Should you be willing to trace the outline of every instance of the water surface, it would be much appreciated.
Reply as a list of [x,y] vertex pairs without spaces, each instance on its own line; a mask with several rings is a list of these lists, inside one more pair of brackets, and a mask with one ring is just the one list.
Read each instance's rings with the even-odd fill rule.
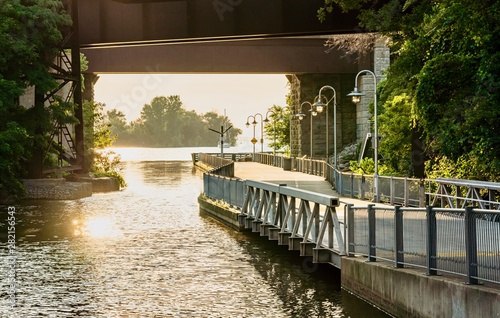
[[152,150],[141,158],[138,153],[146,154],[144,150],[130,149],[126,150],[116,149],[129,158],[123,164],[123,170],[128,186],[125,190],[104,194],[95,194],[91,197],[73,201],[27,201],[16,205],[16,277],[17,291],[14,312],[9,306],[6,274],[8,270],[6,206],[1,206],[0,232],[1,238],[0,317],[389,317],[368,304],[339,289],[338,272],[328,266],[316,266],[283,247],[251,233],[238,233],[199,213],[197,198],[202,188],[202,175],[192,168],[189,155],[192,149],[162,149]]

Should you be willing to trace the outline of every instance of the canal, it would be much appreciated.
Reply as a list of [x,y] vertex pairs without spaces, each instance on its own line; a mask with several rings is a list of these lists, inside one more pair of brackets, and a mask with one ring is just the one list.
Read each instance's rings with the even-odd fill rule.
[[250,233],[238,233],[199,213],[197,198],[202,188],[202,174],[192,168],[189,155],[192,149],[164,149],[155,151],[131,149],[118,149],[123,159],[123,172],[128,184],[126,189],[118,192],[94,195],[88,198],[72,201],[27,201],[16,205],[16,305],[13,312],[9,304],[7,273],[10,267],[7,242],[7,206],[1,206],[0,235],[1,240],[0,295],[0,317],[385,317],[389,316],[341,289],[337,272],[330,267],[315,265],[282,247]]

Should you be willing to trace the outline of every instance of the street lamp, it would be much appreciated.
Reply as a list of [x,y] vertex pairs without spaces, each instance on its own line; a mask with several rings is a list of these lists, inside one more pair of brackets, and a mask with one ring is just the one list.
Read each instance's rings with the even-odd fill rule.
[[253,122],[251,123],[253,126],[253,137],[251,141],[253,145],[253,159],[255,156],[255,143],[258,141],[255,138],[255,127],[257,123],[255,120],[255,117],[250,115],[250,116],[247,117],[247,121],[245,125],[246,125],[247,129],[250,125],[249,120],[251,117],[253,120]]
[[377,82],[376,75],[372,71],[368,70],[362,70],[356,75],[355,80],[355,86],[353,91],[346,96],[352,96],[352,101],[357,104],[361,101],[361,96],[364,96],[365,94],[359,91],[357,86],[359,74],[366,73],[373,75],[374,85],[374,137],[372,136],[373,143],[374,147],[374,178],[375,198],[375,202],[379,202],[379,189],[378,166],[378,134],[377,111],[377,90],[376,92]]
[[[276,150],[276,124],[274,119],[273,122],[273,140],[274,138],[273,145],[273,156],[275,156]],[[268,123],[269,122],[268,115],[270,112],[273,116],[274,112],[270,109],[266,112],[266,119],[265,117],[264,122]]]
[[[313,156],[313,147],[312,128],[312,118],[313,116],[317,116],[318,113],[311,103],[307,101],[304,101],[300,106],[300,111],[302,111],[303,105],[309,105],[310,107],[309,111],[311,112],[310,121],[310,157],[312,160]],[[301,120],[306,116],[304,113],[300,113],[295,115],[296,116]]]
[[[254,123],[251,123],[255,125],[258,123],[255,121],[255,117],[258,115],[260,116],[261,120],[261,136],[260,140],[261,146],[261,152],[263,152],[264,136],[263,128],[263,124],[265,121],[262,115],[263,114],[257,113],[254,116]],[[269,121],[266,116],[267,123]]]
[[[326,107],[326,158],[328,162],[329,142],[329,126],[328,105],[333,98],[334,102],[334,168],[337,169],[337,130],[336,107],[337,106],[336,99],[336,90],[331,86],[327,85],[320,88],[317,101],[314,105],[318,112],[322,112]],[[322,100],[322,93],[323,89],[329,89],[333,91],[333,95],[332,99],[328,100],[327,101],[325,97],[326,104]]]

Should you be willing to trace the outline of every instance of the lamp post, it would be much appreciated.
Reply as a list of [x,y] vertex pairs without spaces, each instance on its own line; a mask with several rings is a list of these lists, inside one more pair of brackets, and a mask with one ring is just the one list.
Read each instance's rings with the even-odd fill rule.
[[255,138],[255,127],[257,123],[254,116],[251,115],[247,117],[247,121],[245,125],[246,125],[247,129],[250,125],[249,120],[251,117],[253,120],[252,124],[253,126],[253,137],[251,141],[253,145],[253,159],[255,156],[255,143],[258,141]]
[[[312,117],[317,115],[317,111],[316,110],[310,102],[306,101],[300,105],[300,111],[302,111],[303,105],[304,105],[308,104],[310,107],[311,116],[310,117],[310,157],[312,160],[313,156],[313,147],[312,128]],[[306,116],[304,113],[300,113],[295,115],[296,116],[301,120]]]
[[[276,124],[274,119],[273,122],[273,156],[275,156],[276,152]],[[274,112],[272,110],[268,110],[266,113],[266,117],[264,121],[265,123],[269,122],[268,115],[270,112],[273,116]]]
[[263,129],[263,125],[264,121],[268,121],[267,116],[265,120],[264,119],[262,115],[263,114],[257,113],[254,116],[254,123],[252,124],[256,125],[258,123],[255,121],[255,117],[258,115],[260,116],[261,120],[261,136],[260,140],[261,146],[261,152],[263,152],[264,134]]
[[376,75],[372,71],[368,70],[362,70],[356,75],[355,80],[355,86],[353,91],[346,96],[352,96],[352,101],[357,104],[361,101],[361,96],[364,96],[365,94],[359,91],[357,86],[359,74],[366,73],[373,75],[374,85],[374,136],[372,136],[373,143],[374,147],[374,178],[375,202],[379,202],[379,189],[378,166],[378,134],[377,111],[377,90],[376,92],[377,82]]
[[[326,107],[326,157],[328,162],[329,148],[329,125],[328,106],[329,102],[333,99],[334,103],[334,168],[337,169],[337,130],[336,107],[337,106],[336,99],[336,90],[331,86],[327,85],[320,88],[317,102],[314,105],[319,113]],[[331,89],[334,93],[332,98],[324,103],[322,100],[322,91],[325,89]]]

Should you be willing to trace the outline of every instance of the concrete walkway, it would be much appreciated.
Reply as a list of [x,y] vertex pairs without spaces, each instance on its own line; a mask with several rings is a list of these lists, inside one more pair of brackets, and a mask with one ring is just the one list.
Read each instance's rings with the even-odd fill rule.
[[[288,186],[323,194],[338,198],[342,201],[357,206],[366,206],[373,202],[343,197],[341,197],[323,177],[311,175],[294,171],[286,171],[280,168],[254,162],[235,162],[234,176],[244,180],[250,180],[266,182],[278,184],[286,184]],[[391,207],[383,204],[376,204],[376,206],[382,206]],[[340,207],[344,207],[342,203]]]
[[310,175],[299,172],[285,171],[281,168],[253,162],[235,162],[235,167],[234,176],[244,180],[250,180],[266,182],[278,184],[285,184],[288,186],[333,196],[339,197],[339,194],[333,190],[331,185],[322,177]]

